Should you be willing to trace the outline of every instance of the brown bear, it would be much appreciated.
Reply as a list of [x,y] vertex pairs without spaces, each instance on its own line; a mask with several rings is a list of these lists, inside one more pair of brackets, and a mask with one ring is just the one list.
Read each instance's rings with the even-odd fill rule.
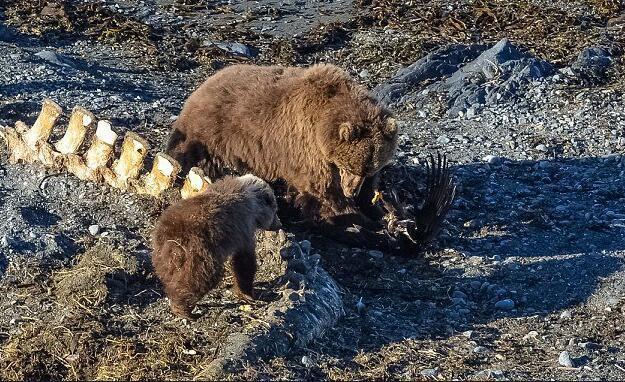
[[152,243],[153,251],[152,260],[155,271],[164,286],[165,292],[170,301],[172,311],[179,316],[190,318],[195,303],[220,282],[224,273],[224,263],[231,257],[231,266],[234,276],[235,293],[241,298],[249,300],[254,299],[253,283],[256,271],[255,238],[255,229],[276,230],[282,225],[276,214],[276,201],[271,187],[261,179],[250,174],[239,177],[228,176],[210,185],[208,190],[196,196],[182,200],[168,207],[159,218],[152,233]]
[[388,110],[380,105],[364,88],[356,83],[342,70],[334,65],[320,64],[307,68],[243,65],[230,66],[210,77],[187,99],[177,120],[168,144],[167,153],[180,162],[184,172],[206,160],[209,177],[220,177],[224,166],[240,173],[251,172],[269,182],[281,179],[300,193],[299,200],[305,205],[318,205],[314,212],[324,218],[356,211],[354,197],[358,195],[364,180],[375,175],[384,166],[390,162],[396,150],[398,133],[395,121]]

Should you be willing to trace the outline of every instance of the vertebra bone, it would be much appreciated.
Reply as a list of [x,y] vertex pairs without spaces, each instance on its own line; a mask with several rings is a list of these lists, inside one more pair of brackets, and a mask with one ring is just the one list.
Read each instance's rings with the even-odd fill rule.
[[206,177],[202,169],[193,166],[190,170],[185,179],[183,186],[181,190],[181,197],[184,199],[191,197],[206,190],[211,182],[209,178]]
[[115,161],[112,167],[113,171],[120,182],[125,182],[129,179],[135,179],[137,178],[142,167],[143,161],[148,151],[149,145],[143,138],[132,132],[127,132],[122,145],[122,151],[119,159]]
[[62,154],[75,154],[78,150],[84,139],[88,129],[93,126],[95,119],[94,115],[90,112],[81,107],[77,106],[73,110],[71,117],[70,117],[68,129],[62,139],[55,144],[56,150]]
[[45,99],[41,111],[37,119],[33,125],[28,131],[24,133],[22,137],[25,143],[32,149],[37,149],[36,144],[39,142],[46,142],[50,135],[57,119],[62,113],[61,107],[50,99]]
[[143,177],[140,185],[136,187],[137,191],[141,193],[149,194],[153,196],[159,196],[161,192],[171,187],[181,169],[180,164],[168,155],[159,152],[155,157],[151,172]]
[[97,129],[92,143],[85,156],[85,162],[87,167],[93,170],[106,166],[111,158],[113,151],[113,147],[118,135],[112,129],[109,121],[102,120],[97,123]]

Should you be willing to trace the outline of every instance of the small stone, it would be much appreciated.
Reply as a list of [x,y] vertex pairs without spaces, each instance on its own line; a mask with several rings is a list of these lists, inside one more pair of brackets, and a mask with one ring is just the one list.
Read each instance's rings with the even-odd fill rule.
[[584,342],[579,344],[580,347],[586,350],[597,350],[601,348],[601,345],[597,344],[599,343],[591,342]]
[[289,300],[293,302],[301,301],[300,300],[300,296],[298,292],[291,292],[289,295]]
[[458,298],[467,299],[467,295],[461,291],[457,290],[453,292],[451,297],[454,298]]
[[466,302],[464,298],[452,298],[451,300],[453,305],[466,305]]
[[195,350],[191,349],[184,349],[182,350],[183,354],[190,355],[197,355],[197,352]]
[[502,161],[503,160],[499,157],[492,155],[488,155],[482,158],[482,160],[489,164],[496,165],[500,164]]
[[570,310],[564,310],[560,315],[560,319],[567,320],[572,318],[572,314]]
[[368,253],[368,255],[374,258],[378,259],[382,259],[383,257],[383,252],[376,250],[369,250]]
[[311,358],[307,356],[303,356],[301,360],[302,365],[309,368],[314,366],[314,363]]
[[305,255],[307,255],[310,253],[311,247],[311,242],[307,240],[302,240],[304,241],[299,242],[299,244],[301,248]]
[[439,137],[438,136],[437,142],[444,145],[450,143],[451,139],[444,135],[443,135]]
[[465,116],[468,119],[474,118],[476,114],[476,109],[471,107],[467,109]]
[[574,367],[574,364],[569,353],[566,351],[562,351],[559,356],[558,361],[558,363],[562,366],[571,368]]
[[10,240],[7,236],[3,236],[1,240],[0,241],[0,245],[2,245],[4,247],[9,247],[10,245]]
[[360,298],[356,305],[356,310],[357,308],[358,313],[362,313],[364,310],[366,306],[362,301],[362,297],[360,297]]
[[95,224],[96,225],[90,225],[88,228],[89,231],[92,236],[93,236],[97,235],[100,231],[100,229],[99,225]]
[[420,375],[426,377],[434,377],[438,375],[438,373],[439,373],[437,368],[431,369],[431,368],[429,369],[424,369],[420,371]]
[[540,145],[535,146],[535,149],[538,151],[545,152],[547,151],[547,147],[543,144],[538,144]]
[[508,311],[513,309],[515,308],[515,304],[513,300],[509,299],[505,299],[497,302],[496,301],[495,308],[496,308],[500,310]]
[[470,339],[474,337],[474,332],[471,330],[470,330],[463,332],[462,335],[467,338]]
[[473,351],[474,353],[481,354],[489,353],[490,351],[491,350],[486,347],[482,346],[478,346],[473,349]]
[[419,117],[424,118],[428,117],[427,116],[427,113],[425,111],[421,110],[419,110],[418,115],[419,113]]
[[538,336],[538,332],[536,331],[530,331],[522,338],[525,340],[536,339]]
[[480,281],[474,280],[475,281],[471,281],[469,285],[470,285],[471,288],[475,290],[479,290],[481,287],[482,283]]
[[70,362],[74,362],[78,360],[79,359],[79,355],[77,354],[71,354],[65,357],[66,362],[67,361]]

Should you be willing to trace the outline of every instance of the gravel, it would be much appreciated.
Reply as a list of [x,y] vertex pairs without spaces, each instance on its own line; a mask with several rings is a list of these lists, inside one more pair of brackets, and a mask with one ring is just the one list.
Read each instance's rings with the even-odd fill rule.
[[[394,39],[401,32],[389,26],[356,32],[309,57],[344,65],[366,83],[374,83],[375,92],[391,107],[400,122],[399,153],[393,167],[404,177],[422,179],[425,156],[438,151],[448,154],[457,184],[457,197],[436,242],[424,252],[400,257],[363,248],[357,252],[305,232],[300,238],[302,251],[319,250],[319,262],[341,286],[346,316],[305,349],[250,369],[267,371],[266,379],[372,379],[436,377],[442,379],[624,379],[625,340],[622,323],[625,280],[625,87],[622,58],[616,50],[596,43],[574,53],[572,62],[547,62],[540,53],[524,49],[528,42],[496,38],[475,43],[437,45],[386,81],[375,83],[381,71],[394,72],[402,63],[380,69],[366,60],[351,61],[352,54]],[[151,58],[136,50],[132,41],[115,44],[94,42],[81,36],[62,42],[37,39],[0,24],[0,123],[10,125],[18,119],[33,124],[43,99],[50,96],[67,111],[77,104],[112,122],[117,132],[135,131],[147,138],[156,153],[162,145],[186,95],[215,67],[200,65],[191,68],[155,69]],[[148,202],[64,175],[46,181],[46,199],[38,190],[38,181],[47,174],[39,166],[11,165],[0,162],[0,283],[12,288],[22,281],[4,277],[5,271],[27,260],[44,264],[71,263],[85,240],[108,233],[105,239],[132,252],[150,253],[137,231],[146,236],[157,212],[146,213],[136,205]],[[152,3],[109,1],[148,24],[178,33],[184,42],[194,34],[225,63],[258,61],[283,62],[284,47],[270,51],[263,44],[233,35],[208,36],[201,25],[237,25],[286,39],[307,33],[315,23],[347,20],[353,5],[341,2],[334,13],[332,1],[301,5],[301,19],[290,2],[284,15],[270,13],[277,3],[264,1],[248,5],[254,17],[246,20],[239,4],[231,4],[233,11],[208,18],[206,12],[177,13]],[[0,344],[8,342],[6,335],[22,326],[31,306],[21,300],[3,315],[11,325],[0,325]],[[289,274],[289,294],[299,301],[308,266],[293,259],[290,266],[301,271]],[[212,345],[194,343],[198,355],[213,354]],[[588,4],[558,3],[567,14]],[[140,317],[158,302],[151,302],[131,312]],[[574,358],[567,351],[585,353],[590,361]],[[477,348],[494,349],[492,353],[474,352]],[[232,309],[229,305],[206,309]],[[317,10],[327,12],[316,20]]]

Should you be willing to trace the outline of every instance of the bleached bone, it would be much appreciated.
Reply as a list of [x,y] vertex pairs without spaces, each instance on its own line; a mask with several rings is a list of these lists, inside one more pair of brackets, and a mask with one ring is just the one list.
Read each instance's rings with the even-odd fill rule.
[[115,141],[118,135],[112,130],[110,121],[102,120],[97,123],[97,129],[92,143],[85,155],[85,163],[87,167],[93,170],[106,166],[111,158]]
[[119,183],[125,183],[129,179],[136,179],[141,171],[144,159],[148,152],[149,146],[146,140],[145,140],[133,132],[128,132],[125,136],[122,146],[120,158],[113,163],[112,169]]
[[78,150],[83,141],[88,130],[95,122],[95,118],[93,114],[81,107],[75,106],[69,121],[69,125],[67,130],[62,139],[55,144],[56,150],[62,154],[75,154]]
[[25,143],[31,148],[37,150],[37,142],[45,142],[49,137],[57,119],[62,113],[61,107],[50,99],[46,99],[43,103],[41,111],[37,119],[33,125],[28,131],[24,133],[22,137]]
[[192,167],[186,177],[181,190],[181,197],[184,199],[191,197],[206,190],[211,182],[209,178],[205,176],[203,170],[197,167]]
[[22,138],[21,132],[26,132],[28,128],[22,121],[17,121],[15,124],[15,128],[7,127],[2,129],[2,136],[6,143],[9,156],[9,163],[14,164],[23,161],[30,163],[34,162],[37,158],[37,153],[25,144]]
[[137,192],[148,194],[154,196],[158,196],[165,190],[171,187],[181,169],[181,167],[179,163],[168,155],[161,153],[159,153],[155,156],[151,172],[142,177],[141,182],[136,188]]

